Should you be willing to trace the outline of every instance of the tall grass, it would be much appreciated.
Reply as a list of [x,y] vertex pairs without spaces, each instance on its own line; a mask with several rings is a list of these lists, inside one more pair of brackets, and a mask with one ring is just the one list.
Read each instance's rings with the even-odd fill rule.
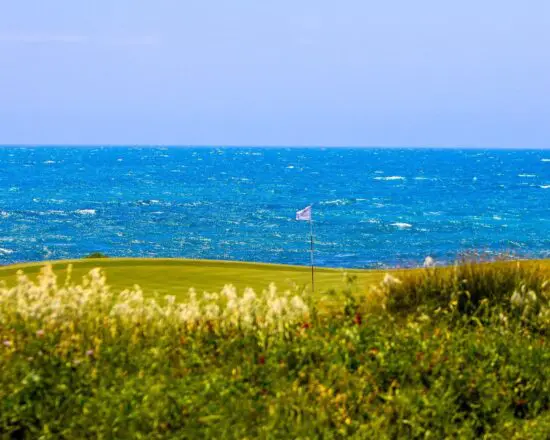
[[425,267],[425,269],[406,272],[399,280],[388,275],[382,285],[382,289],[378,286],[378,291],[382,290],[385,296],[388,310],[395,313],[409,313],[418,309],[432,309],[454,305],[460,313],[467,314],[474,313],[482,304],[489,303],[493,306],[500,306],[508,310],[516,306],[526,307],[529,296],[533,305],[537,303],[537,311],[545,313],[550,295],[550,277],[547,269],[540,265],[532,262],[502,262],[486,263],[473,260],[464,260],[450,268]]
[[368,305],[350,276],[337,312],[317,315],[314,302],[297,292],[280,292],[272,284],[263,292],[237,292],[231,285],[216,293],[190,292],[187,301],[178,304],[173,298],[146,297],[137,286],[122,292],[113,292],[99,268],[77,283],[71,280],[69,270],[60,281],[47,266],[35,283],[20,273],[17,285],[0,287],[0,435],[4,438],[80,439],[85,438],[178,438],[378,438],[459,438],[546,439],[550,430],[550,352],[546,335],[548,288],[543,269],[524,264],[487,265],[472,263],[448,269],[430,268],[398,278],[389,275],[366,296]]

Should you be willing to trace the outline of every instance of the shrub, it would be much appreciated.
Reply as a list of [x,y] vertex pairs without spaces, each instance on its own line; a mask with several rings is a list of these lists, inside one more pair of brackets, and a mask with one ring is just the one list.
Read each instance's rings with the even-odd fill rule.
[[[476,312],[481,304],[487,301],[491,304],[501,306],[508,310],[511,308],[511,298],[515,292],[523,292],[521,299],[529,291],[538,298],[538,304],[546,307],[548,303],[548,293],[550,286],[547,282],[550,278],[548,270],[533,262],[508,262],[482,263],[474,261],[463,261],[451,268],[440,268],[430,267],[420,270],[407,271],[398,279],[389,274],[375,291],[382,293],[386,300],[385,306],[392,312],[409,313],[418,309],[434,309],[454,304],[460,313],[471,314]],[[519,300],[518,294],[514,297]]]
[[108,258],[108,256],[100,252],[95,252],[83,257],[86,259],[107,258]]

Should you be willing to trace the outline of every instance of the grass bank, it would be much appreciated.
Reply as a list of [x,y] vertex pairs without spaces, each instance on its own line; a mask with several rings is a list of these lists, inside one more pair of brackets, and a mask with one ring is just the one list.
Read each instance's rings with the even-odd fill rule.
[[[211,295],[189,294],[153,299],[132,285],[135,281],[119,272],[121,287],[131,287],[122,294],[112,289],[108,261],[84,261],[80,269],[103,265],[107,271],[92,270],[82,281],[77,271],[68,280],[61,261],[57,280],[51,268],[43,269],[35,281],[6,271],[10,285],[0,288],[0,437],[5,438],[77,439],[82,438],[128,439],[201,438],[336,438],[419,439],[434,438],[547,439],[550,431],[550,273],[547,262],[465,264],[452,268],[434,268],[373,274],[373,286],[365,287],[369,280],[362,271],[352,272],[342,287],[340,271],[326,270],[327,287],[340,286],[334,308],[318,314],[318,297],[284,292],[272,286],[264,293],[207,287],[230,282],[264,286],[278,274],[308,277],[307,269],[212,262],[173,262],[176,268],[208,268],[212,276],[222,269],[232,271],[214,280],[196,274]],[[142,278],[146,268],[126,260],[128,273]],[[247,276],[245,268],[261,270],[251,278],[226,280],[225,275]],[[170,279],[163,280],[160,271],[154,282],[170,288]]]
[[[62,279],[68,264],[73,266],[73,279],[79,280],[95,267],[101,267],[106,271],[111,289],[118,291],[137,283],[147,294],[157,292],[161,295],[174,295],[178,298],[185,298],[189,288],[193,287],[198,291],[220,291],[227,282],[235,285],[239,290],[250,287],[258,291],[265,289],[270,282],[275,282],[280,289],[292,289],[295,285],[307,289],[311,287],[311,267],[273,264],[207,260],[172,259],[122,258],[102,258],[96,259],[68,260],[36,263],[27,263],[0,267],[0,280],[4,280],[9,284],[15,283],[17,270],[21,269],[31,277],[36,276],[45,263],[51,264],[56,274]],[[339,290],[343,284],[343,269],[315,268],[316,291],[320,292],[332,289]],[[386,271],[377,270],[346,270],[357,276],[357,284],[364,287],[379,281]]]

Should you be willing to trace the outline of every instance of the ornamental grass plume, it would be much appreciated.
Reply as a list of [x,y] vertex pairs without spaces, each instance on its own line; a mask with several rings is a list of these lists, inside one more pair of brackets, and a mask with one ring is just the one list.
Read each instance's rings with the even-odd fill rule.
[[125,331],[132,332],[137,326],[150,335],[161,334],[167,331],[234,330],[260,330],[270,333],[283,331],[287,326],[301,323],[309,318],[309,308],[302,296],[289,291],[279,292],[273,283],[259,296],[252,288],[246,288],[240,296],[235,286],[228,284],[219,292],[206,292],[199,294],[191,288],[185,301],[177,302],[175,296],[167,295],[163,300],[145,296],[139,285],[116,294],[108,285],[104,272],[99,268],[92,269],[78,285],[70,281],[71,266],[69,266],[64,284],[60,286],[50,264],[42,268],[35,283],[20,271],[17,274],[17,284],[13,287],[0,286],[0,325],[7,327],[22,325],[31,329],[39,338],[53,330],[65,328],[74,330],[75,325],[85,332],[98,332],[107,326],[114,337]]

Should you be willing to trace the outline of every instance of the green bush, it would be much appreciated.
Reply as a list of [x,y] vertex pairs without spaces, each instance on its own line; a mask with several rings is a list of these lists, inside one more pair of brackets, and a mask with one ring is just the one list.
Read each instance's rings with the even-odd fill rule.
[[[379,289],[388,295],[386,309],[366,314],[351,279],[339,313],[317,315],[312,304],[296,293],[278,292],[273,285],[261,295],[248,290],[240,295],[229,285],[222,292],[200,295],[192,291],[186,303],[176,304],[173,298],[145,298],[138,287],[116,294],[108,288],[102,271],[95,269],[80,285],[73,285],[69,274],[59,283],[50,269],[45,269],[35,284],[20,274],[17,286],[0,287],[0,434],[5,438],[79,439],[84,438],[156,439],[163,438],[332,438],[421,439],[460,438],[547,439],[550,428],[550,352],[542,318],[536,330],[524,318],[525,307],[532,307],[530,289],[539,288],[537,298],[545,296],[539,272],[502,265],[502,274],[472,266],[447,272],[431,271],[410,279],[386,278]],[[459,274],[468,279],[479,309],[493,311],[474,321],[455,305]],[[396,295],[406,295],[407,285],[417,297],[408,304]],[[525,304],[510,306],[514,288]],[[423,294],[431,307],[417,307]],[[414,306],[412,313],[404,316],[403,311]],[[485,281],[478,279],[482,273],[491,278]],[[545,311],[540,305],[536,316]]]
[[108,258],[108,256],[100,252],[95,252],[83,257],[87,259],[89,258],[91,259],[98,258]]

